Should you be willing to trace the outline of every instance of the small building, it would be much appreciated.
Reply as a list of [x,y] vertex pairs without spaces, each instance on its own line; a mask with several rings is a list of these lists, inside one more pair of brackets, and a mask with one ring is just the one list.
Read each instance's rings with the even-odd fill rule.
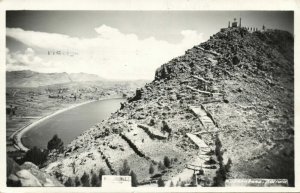
[[238,25],[236,19],[237,18],[234,18],[234,22],[232,22],[232,27],[238,27]]
[[238,24],[236,17],[235,19],[234,17],[234,20],[231,24],[230,26],[230,20],[228,23],[228,28],[233,27],[231,28],[237,27],[241,28],[241,24],[242,20],[240,17],[239,22]]

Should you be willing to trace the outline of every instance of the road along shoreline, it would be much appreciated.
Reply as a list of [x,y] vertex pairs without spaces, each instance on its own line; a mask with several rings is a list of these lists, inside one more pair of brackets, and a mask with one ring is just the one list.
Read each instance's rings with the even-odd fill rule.
[[[92,101],[81,102],[83,103],[75,104],[70,106],[59,110],[49,115],[47,115],[41,118],[34,122],[24,126],[13,133],[10,137],[13,141],[16,148],[22,151],[27,152],[29,149],[22,144],[22,140],[21,140],[24,133],[28,131],[41,122],[54,116],[61,113],[77,107],[93,102],[98,101],[96,100],[90,100]],[[100,100],[104,100],[106,99],[102,99]]]
[[117,99],[122,98],[121,96],[117,96],[115,97],[104,98],[97,100],[92,100],[84,102],[77,104],[72,105],[68,107],[61,109],[49,115],[47,115],[43,117],[32,123],[28,124],[14,132],[10,137],[11,140],[12,138],[15,147],[20,150],[26,152],[29,150],[28,148],[23,145],[22,140],[21,140],[24,133],[28,131],[41,122],[46,120],[56,115],[74,108],[90,103],[98,101],[100,101],[112,99]]
[[28,131],[41,122],[46,120],[56,115],[74,108],[90,103],[98,101],[108,100],[113,99],[117,99],[124,98],[121,96],[114,96],[116,97],[111,97],[103,98],[96,100],[92,100],[76,104],[70,106],[54,112],[54,113],[45,116],[32,123],[28,124],[14,132],[10,137],[11,140],[12,138],[15,147],[20,150],[26,152],[30,149],[26,147],[25,147],[22,142],[22,140],[21,140],[24,133]]
[[108,100],[113,99],[117,99],[122,98],[121,96],[117,96],[115,97],[104,98],[97,100],[92,100],[76,104],[70,106],[54,112],[54,113],[45,116],[32,123],[28,124],[14,132],[10,137],[11,140],[12,138],[15,147],[20,150],[26,152],[30,149],[26,147],[25,147],[22,142],[22,137],[24,134],[24,133],[28,131],[41,122],[46,120],[56,115],[74,108],[90,103],[98,101]]

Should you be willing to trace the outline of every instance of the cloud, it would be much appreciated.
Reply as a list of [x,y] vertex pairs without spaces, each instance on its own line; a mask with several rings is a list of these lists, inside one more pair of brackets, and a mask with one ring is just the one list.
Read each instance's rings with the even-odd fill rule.
[[[7,36],[16,39],[29,47],[22,53],[9,53],[7,59],[7,68],[11,69],[24,66],[32,70],[45,72],[50,71],[65,72],[78,72],[95,73],[105,78],[120,79],[153,79],[155,70],[161,65],[178,56],[184,54],[184,51],[204,41],[202,34],[192,30],[185,30],[181,31],[182,39],[180,43],[174,44],[151,37],[144,39],[139,39],[136,34],[124,34],[117,29],[106,25],[102,25],[94,29],[98,35],[93,38],[79,38],[61,34],[31,31],[26,31],[19,28],[7,28],[6,31]],[[50,50],[54,50],[75,51],[79,54],[73,57],[67,56],[49,56],[46,52]],[[33,50],[42,50],[38,53]]]
[[36,55],[35,51],[31,48],[27,48],[24,52],[19,52],[11,53],[9,49],[7,47],[6,49],[6,65],[7,70],[11,71],[16,70],[34,70],[42,72],[46,72],[50,71],[55,72],[56,70],[55,68],[51,70],[51,68],[55,64],[44,60],[40,57]]

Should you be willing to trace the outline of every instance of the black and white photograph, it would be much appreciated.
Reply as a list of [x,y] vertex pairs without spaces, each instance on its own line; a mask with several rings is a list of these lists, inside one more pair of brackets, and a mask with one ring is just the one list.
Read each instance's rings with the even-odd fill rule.
[[5,117],[6,151],[6,177],[3,181],[7,187],[46,187],[99,188],[154,188],[161,190],[168,188],[178,191],[196,188],[233,187],[270,187],[274,188],[295,187],[295,143],[294,58],[295,14],[293,10],[54,10],[12,10],[5,10],[5,27],[3,37],[5,41],[4,85],[6,113]]

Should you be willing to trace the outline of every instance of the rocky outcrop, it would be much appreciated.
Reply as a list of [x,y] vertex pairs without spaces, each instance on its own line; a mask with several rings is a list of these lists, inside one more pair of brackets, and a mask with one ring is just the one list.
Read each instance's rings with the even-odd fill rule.
[[61,183],[52,176],[51,176],[45,172],[39,169],[39,167],[34,164],[30,162],[26,162],[20,166],[13,160],[9,158],[8,157],[7,165],[8,163],[7,180],[7,186],[12,187],[42,187],[40,186],[54,187],[63,186]]

